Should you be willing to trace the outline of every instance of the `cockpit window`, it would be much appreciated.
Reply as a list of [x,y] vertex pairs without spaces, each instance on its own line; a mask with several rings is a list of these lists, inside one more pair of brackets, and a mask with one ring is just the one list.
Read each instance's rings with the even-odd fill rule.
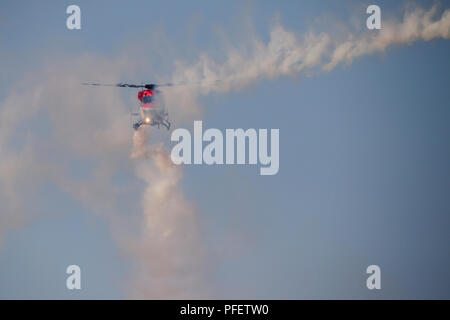
[[142,100],[144,104],[147,103],[152,103],[153,97],[151,96],[147,96],[143,97],[143,100]]

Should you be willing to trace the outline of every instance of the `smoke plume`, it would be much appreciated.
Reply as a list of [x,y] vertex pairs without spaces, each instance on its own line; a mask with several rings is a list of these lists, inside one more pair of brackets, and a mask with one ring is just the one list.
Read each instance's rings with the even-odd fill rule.
[[[265,43],[255,38],[250,40],[247,48],[229,48],[227,58],[219,63],[207,54],[202,54],[197,62],[190,63],[177,62],[177,67],[172,80],[176,83],[185,83],[202,84],[192,86],[188,90],[203,94],[211,92],[226,92],[232,90],[238,90],[262,79],[273,79],[283,76],[294,76],[302,73],[307,76],[317,73],[330,71],[342,64],[347,65],[351,64],[354,59],[379,52],[383,52],[391,46],[411,44],[417,41],[428,41],[439,38],[450,39],[450,10],[448,9],[441,13],[437,4],[426,10],[416,7],[406,11],[402,20],[398,21],[394,19],[382,19],[382,29],[359,32],[349,32],[345,35],[333,34],[329,32],[316,33],[312,31],[300,36],[287,30],[279,23],[271,28],[269,41]],[[188,101],[194,99],[187,93]]]
[[154,299],[166,298],[181,299],[206,297],[205,275],[206,271],[206,252],[199,235],[201,234],[198,229],[198,216],[192,204],[187,201],[179,184],[182,175],[181,168],[172,163],[169,153],[162,144],[149,146],[149,128],[142,127],[133,135],[133,147],[131,158],[136,161],[136,175],[145,182],[146,187],[143,193],[141,204],[143,213],[140,233],[137,248],[128,248],[136,254],[135,275],[132,280],[132,295],[137,298],[142,297]]

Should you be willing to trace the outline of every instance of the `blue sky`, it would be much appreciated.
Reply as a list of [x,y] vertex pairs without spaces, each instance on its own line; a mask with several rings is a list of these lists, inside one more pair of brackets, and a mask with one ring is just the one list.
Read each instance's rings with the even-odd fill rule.
[[[198,213],[198,231],[209,253],[205,276],[212,298],[450,298],[449,250],[450,204],[449,102],[450,46],[449,40],[438,39],[391,47],[384,52],[357,58],[351,64],[309,77],[302,75],[258,80],[241,90],[197,97],[202,111],[198,116],[207,128],[280,128],[280,172],[274,176],[259,176],[259,168],[250,166],[184,166],[180,189]],[[174,73],[174,61],[196,62],[201,52],[222,60],[224,43],[239,44],[254,33],[266,43],[271,25],[278,20],[288,31],[302,35],[312,27],[327,31],[335,20],[347,25],[365,25],[367,3],[356,1],[287,1],[278,4],[272,1],[185,2],[113,1],[57,1],[35,2],[11,1],[0,4],[0,57],[3,62],[0,78],[0,110],[17,87],[25,90],[53,83],[52,68],[79,63],[79,56],[94,56],[97,61],[105,61],[105,74],[99,73],[95,79],[78,79],[74,71],[71,80],[106,82],[118,74],[126,81],[156,81]],[[119,131],[122,143],[117,147],[99,148],[91,154],[74,140],[69,148],[82,150],[79,158],[70,158],[63,147],[52,149],[44,140],[59,129],[50,124],[54,120],[51,115],[39,113],[17,125],[27,132],[8,141],[13,150],[30,136],[38,158],[61,162],[65,175],[74,178],[90,177],[97,168],[115,168],[112,181],[127,188],[113,207],[123,219],[130,212],[130,222],[118,232],[102,209],[94,208],[51,179],[39,176],[39,188],[31,194],[24,193],[26,222],[8,230],[0,243],[0,298],[63,298],[129,298],[128,281],[134,271],[132,257],[122,251],[116,236],[133,232],[133,223],[140,215],[137,205],[144,187],[127,156],[133,131]],[[118,120],[123,106],[124,121],[128,121],[128,106],[137,103],[134,91],[100,91],[118,103],[110,117]],[[77,263],[82,269],[82,291],[68,291],[65,286],[65,267]],[[65,25],[65,7],[78,3],[82,13],[82,30],[68,31]],[[365,269],[372,264],[380,265],[382,272],[382,290],[367,290]],[[400,16],[406,2],[379,1],[383,16]],[[101,192],[89,195],[96,200],[109,199],[110,185],[100,185]],[[81,133],[89,128],[90,115],[82,113],[77,124]],[[84,96],[86,88],[73,88],[69,102]],[[109,74],[108,69],[122,63],[131,68]],[[12,214],[0,208],[1,222],[7,224]],[[90,108],[103,108],[102,96],[96,97]],[[433,1],[415,1],[420,6],[429,8]],[[168,105],[169,111],[176,119],[177,105]],[[157,136],[168,145],[169,134]],[[191,130],[192,122],[177,122]],[[442,8],[450,8],[449,1],[441,1]],[[24,181],[26,191],[33,182]],[[45,155],[46,147],[54,153]]]

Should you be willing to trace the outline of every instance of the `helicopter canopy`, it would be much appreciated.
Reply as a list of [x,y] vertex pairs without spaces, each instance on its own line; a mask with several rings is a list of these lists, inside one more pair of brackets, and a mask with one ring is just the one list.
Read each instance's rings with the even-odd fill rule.
[[141,102],[146,103],[150,103],[152,102],[153,92],[152,90],[148,89],[147,90],[143,90],[138,92],[138,98]]

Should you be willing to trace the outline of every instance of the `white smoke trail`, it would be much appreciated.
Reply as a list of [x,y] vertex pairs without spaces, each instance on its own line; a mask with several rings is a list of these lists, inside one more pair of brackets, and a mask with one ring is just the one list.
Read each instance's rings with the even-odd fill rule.
[[439,38],[450,39],[450,10],[448,9],[439,14],[438,5],[434,5],[428,11],[417,7],[406,12],[403,17],[402,21],[383,21],[381,31],[368,31],[361,34],[354,34],[350,33],[343,37],[324,32],[316,34],[311,32],[301,37],[287,30],[279,24],[275,25],[270,32],[270,39],[267,44],[256,39],[250,39],[250,50],[240,50],[233,48],[229,50],[227,59],[221,63],[217,62],[206,54],[201,55],[200,59],[194,64],[177,63],[177,68],[172,78],[173,82],[202,84],[202,86],[189,87],[184,93],[183,99],[179,99],[180,102],[193,100],[191,91],[195,91],[199,94],[207,94],[212,91],[217,92],[226,92],[230,90],[238,90],[258,80],[267,79],[272,79],[282,76],[293,76],[302,72],[306,75],[322,71],[329,71],[341,64],[349,64],[355,59],[359,57],[385,51],[389,46],[408,44],[421,40],[428,41]]
[[205,249],[199,236],[198,223],[198,216],[193,206],[187,201],[179,184],[181,177],[181,167],[174,165],[167,150],[161,145],[149,146],[149,128],[141,127],[133,136],[133,151],[130,158],[137,160],[136,173],[146,184],[142,200],[143,217],[141,234],[138,241],[138,247],[130,250],[136,254],[135,274],[132,280],[132,293],[134,297],[141,298],[160,299],[205,298],[207,294],[205,282],[206,263],[205,258]]

